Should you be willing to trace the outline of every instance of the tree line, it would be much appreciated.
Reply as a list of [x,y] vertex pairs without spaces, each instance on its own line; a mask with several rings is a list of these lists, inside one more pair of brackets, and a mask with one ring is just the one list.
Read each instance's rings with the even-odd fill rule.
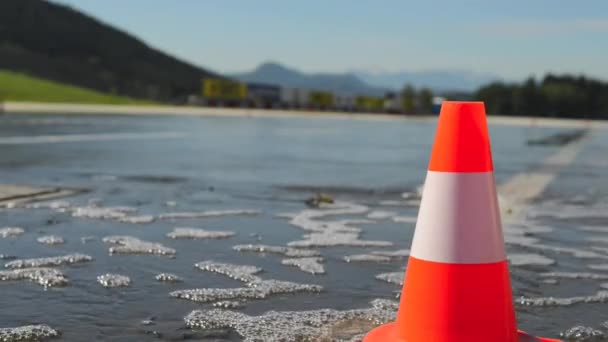
[[401,105],[404,113],[409,114],[429,114],[432,112],[433,100],[433,92],[428,88],[422,88],[418,90],[410,84],[406,84],[400,93]]
[[474,99],[485,102],[487,113],[494,114],[520,116],[535,116],[571,118],[604,119],[608,118],[608,83],[602,81],[581,76],[547,74],[542,80],[538,81],[532,76],[522,83],[511,83],[495,82],[482,87],[473,94]]

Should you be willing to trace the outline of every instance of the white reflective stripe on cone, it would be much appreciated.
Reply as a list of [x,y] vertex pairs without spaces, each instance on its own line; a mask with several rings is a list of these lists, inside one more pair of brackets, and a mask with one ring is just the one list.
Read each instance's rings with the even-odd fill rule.
[[419,259],[436,262],[459,264],[478,264],[499,262],[506,260],[494,176],[492,172],[472,173],[457,173],[428,171],[424,187],[420,209],[410,255]]

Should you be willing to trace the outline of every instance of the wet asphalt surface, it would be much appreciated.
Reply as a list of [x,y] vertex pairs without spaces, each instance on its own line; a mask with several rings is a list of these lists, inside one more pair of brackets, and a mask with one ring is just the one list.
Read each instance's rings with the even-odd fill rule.
[[[239,253],[231,248],[238,244],[286,245],[289,241],[300,240],[304,232],[277,215],[307,210],[305,200],[319,190],[340,200],[407,217],[417,216],[416,202],[403,200],[404,194],[413,196],[423,181],[435,127],[431,121],[361,121],[314,118],[252,118],[14,115],[6,114],[0,117],[0,178],[5,183],[80,188],[87,192],[64,199],[74,206],[84,206],[92,202],[108,206],[135,207],[140,215],[211,210],[253,209],[261,212],[255,216],[231,216],[155,221],[148,224],[132,224],[103,219],[80,218],[48,209],[17,208],[0,211],[1,226],[20,226],[27,232],[16,238],[0,239],[0,254],[26,258],[55,256],[78,252],[93,256],[94,262],[62,268],[70,279],[70,286],[46,289],[30,281],[0,282],[0,327],[9,327],[42,322],[62,331],[64,341],[106,340],[110,341],[181,340],[240,340],[235,334],[190,330],[185,327],[183,317],[194,309],[204,309],[210,306],[169,297],[171,291],[190,288],[239,287],[240,283],[221,275],[201,272],[192,266],[198,261],[209,260],[262,267],[265,278],[323,285],[325,292],[280,295],[247,303],[241,311],[254,316],[272,310],[350,309],[368,307],[370,299],[394,298],[399,286],[374,279],[376,274],[402,270],[407,260],[402,259],[381,263],[344,263],[343,256],[362,253],[380,248],[342,247],[321,248],[326,274],[314,275],[281,264],[282,256]],[[608,270],[589,267],[608,264],[607,224],[608,184],[604,179],[607,170],[608,138],[601,132],[591,132],[574,163],[564,166],[557,177],[530,207],[531,215],[523,225],[543,228],[526,235],[535,239],[535,245],[596,251],[600,257],[585,258],[566,252],[527,246],[514,241],[507,245],[509,254],[535,254],[554,261],[549,265],[534,264],[533,258],[511,267],[514,298],[593,296],[607,280],[589,279],[566,279],[546,272],[590,273],[608,276]],[[525,141],[560,131],[554,128],[495,126],[491,131],[497,183],[534,168],[560,146],[527,146]],[[608,318],[607,303],[585,303],[573,305],[517,306],[519,327],[536,334],[554,336],[578,323],[599,329]],[[388,251],[410,247],[414,223],[398,223],[388,217],[361,226],[361,239],[389,241],[395,243]],[[175,258],[151,255],[110,255],[102,238],[109,235],[128,235],[176,249]],[[219,240],[171,240],[165,235],[176,227],[192,227],[236,232],[235,237]],[[107,272],[128,275],[133,282],[127,288],[103,288],[95,277]],[[182,283],[168,284],[154,280],[156,273],[171,272],[185,279]],[[53,234],[65,238],[65,244],[52,246],[38,244],[37,237]],[[82,138],[61,141],[66,135],[77,135]],[[336,217],[362,219],[366,214]],[[154,320],[154,326],[141,325],[142,320]]]

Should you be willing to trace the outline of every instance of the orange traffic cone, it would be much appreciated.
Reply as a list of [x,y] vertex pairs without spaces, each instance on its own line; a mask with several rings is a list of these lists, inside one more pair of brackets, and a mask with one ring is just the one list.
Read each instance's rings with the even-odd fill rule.
[[442,106],[424,189],[396,322],[373,329],[365,338],[364,342],[539,342],[560,341],[533,337],[517,330],[508,268],[498,207],[490,145],[484,106],[483,102],[444,102]]

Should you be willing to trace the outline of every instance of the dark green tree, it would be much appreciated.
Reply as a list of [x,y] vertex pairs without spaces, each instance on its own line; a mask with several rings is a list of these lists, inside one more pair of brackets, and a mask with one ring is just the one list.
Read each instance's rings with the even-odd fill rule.
[[424,88],[419,91],[418,96],[418,104],[419,112],[422,114],[429,114],[432,112],[433,98],[433,92],[428,88]]
[[415,89],[412,85],[408,84],[406,85],[405,85],[401,93],[401,98],[403,111],[406,113],[410,114],[414,112],[415,106],[415,99],[416,93]]

